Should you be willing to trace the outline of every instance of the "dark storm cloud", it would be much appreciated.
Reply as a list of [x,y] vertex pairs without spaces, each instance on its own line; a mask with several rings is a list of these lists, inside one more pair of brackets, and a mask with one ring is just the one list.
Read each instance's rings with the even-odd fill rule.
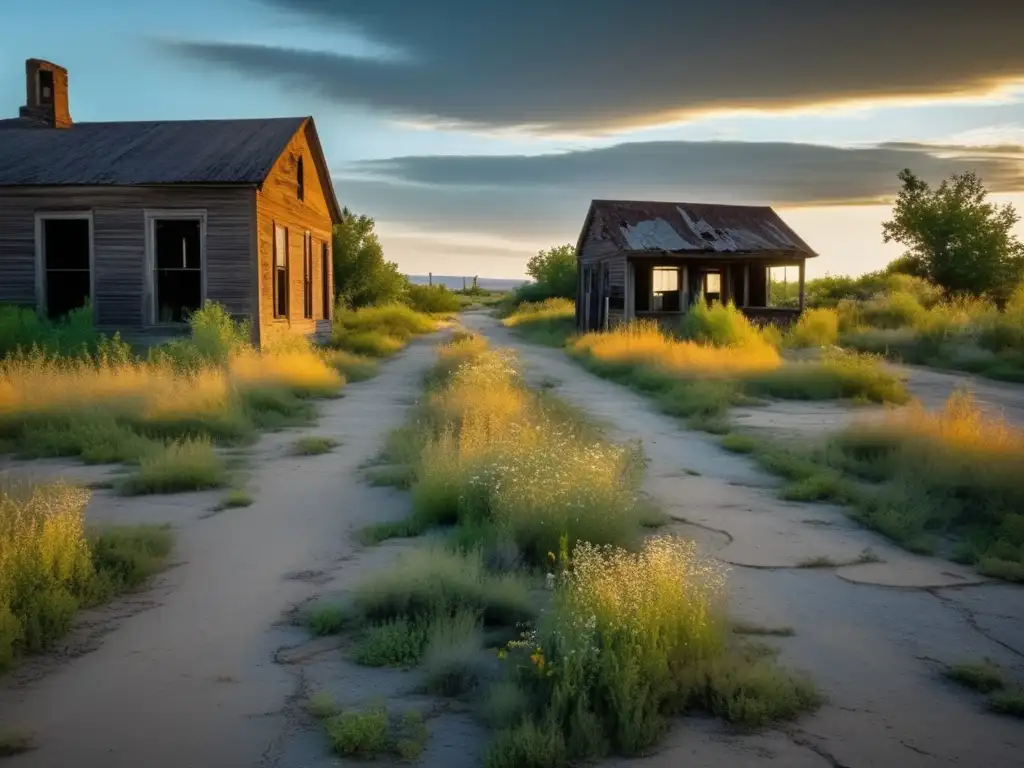
[[983,91],[997,82],[1024,77],[1024,49],[1019,36],[1024,24],[1024,3],[1001,0],[925,3],[914,0],[864,0],[846,3],[817,0],[714,0],[647,0],[631,4],[616,0],[527,0],[502,3],[477,0],[261,0],[266,4],[328,28],[354,30],[397,54],[384,60],[249,44],[185,41],[170,44],[182,55],[313,92],[343,103],[355,103],[402,116],[487,127],[530,126],[545,130],[603,130],[657,122],[672,118],[734,108],[775,109],[880,97],[932,96]]
[[851,149],[805,144],[722,142],[629,142],[602,149],[535,156],[412,156],[357,162],[342,170],[337,181],[338,193],[346,203],[372,212],[380,218],[399,219],[427,228],[506,232],[529,236],[548,232],[568,218],[581,221],[589,200],[596,198],[661,199],[694,202],[727,202],[743,204],[810,205],[876,202],[890,198],[898,189],[897,173],[907,166],[932,183],[964,170],[976,171],[992,192],[1024,191],[1024,155],[1020,147],[970,148],[903,143]]

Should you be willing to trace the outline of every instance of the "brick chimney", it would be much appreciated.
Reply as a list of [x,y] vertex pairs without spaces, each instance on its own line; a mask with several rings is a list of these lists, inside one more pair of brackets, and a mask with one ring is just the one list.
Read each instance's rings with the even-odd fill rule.
[[20,117],[38,121],[55,128],[69,128],[72,124],[68,102],[68,74],[66,69],[50,62],[38,59],[27,59],[26,64],[26,104],[18,110]]

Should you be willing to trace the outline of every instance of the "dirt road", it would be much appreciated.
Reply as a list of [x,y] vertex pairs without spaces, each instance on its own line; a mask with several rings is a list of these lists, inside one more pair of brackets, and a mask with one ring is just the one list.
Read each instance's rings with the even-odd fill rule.
[[[826,707],[785,731],[746,737],[727,734],[710,721],[689,721],[679,727],[659,754],[641,761],[618,761],[617,766],[748,768],[754,766],[877,768],[920,768],[950,765],[1008,768],[1023,764],[1024,729],[1018,721],[986,713],[981,698],[941,679],[943,664],[991,658],[1018,680],[1024,679],[1024,588],[981,581],[973,572],[942,560],[911,555],[855,525],[837,507],[782,502],[772,493],[776,481],[757,470],[749,460],[723,451],[712,437],[683,429],[679,422],[657,411],[650,402],[620,386],[592,376],[557,350],[525,344],[486,314],[467,313],[465,325],[488,336],[494,344],[516,348],[531,380],[554,383],[556,393],[602,419],[619,439],[642,439],[650,464],[646,487],[678,521],[676,531],[693,537],[733,567],[730,576],[735,616],[765,625],[793,627],[796,635],[778,640],[784,662],[809,672],[830,699]],[[847,566],[809,569],[797,567],[806,560],[825,557]],[[867,546],[885,561],[852,565]]]
[[[309,682],[293,646],[305,646],[306,631],[288,626],[285,615],[295,605],[324,589],[356,579],[360,570],[392,555],[386,547],[361,556],[352,542],[351,531],[375,520],[404,517],[408,510],[408,495],[365,485],[357,468],[379,450],[385,433],[403,421],[405,407],[419,392],[422,371],[433,361],[432,340],[421,339],[395,360],[384,365],[377,379],[347,386],[343,398],[321,403],[319,424],[309,429],[264,436],[249,458],[255,501],[253,506],[209,514],[219,494],[125,499],[99,491],[86,513],[91,521],[168,522],[176,527],[178,565],[164,574],[152,590],[89,616],[90,621],[68,644],[71,655],[96,645],[92,652],[77,658],[30,664],[0,683],[0,727],[22,728],[35,732],[40,749],[6,761],[14,768],[100,767],[107,768],[239,768],[260,765],[305,766],[328,751],[321,736],[295,751],[292,736],[304,731],[295,698]],[[342,441],[336,452],[314,457],[291,457],[289,445],[304,433],[330,436]],[[96,475],[96,469],[78,467],[69,474]]]

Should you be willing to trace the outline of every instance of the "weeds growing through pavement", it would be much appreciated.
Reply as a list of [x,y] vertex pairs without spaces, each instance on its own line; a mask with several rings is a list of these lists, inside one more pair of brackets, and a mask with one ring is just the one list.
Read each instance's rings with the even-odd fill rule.
[[304,456],[320,455],[331,451],[340,444],[336,439],[324,436],[307,436],[297,439],[294,444],[292,451],[295,455]]
[[307,702],[307,711],[321,723],[335,753],[340,756],[348,756],[366,759],[374,759],[383,754],[388,754],[407,760],[413,760],[419,756],[429,736],[422,714],[417,710],[408,710],[399,715],[391,715],[383,704],[361,709],[339,709],[330,695],[325,692],[318,692]]

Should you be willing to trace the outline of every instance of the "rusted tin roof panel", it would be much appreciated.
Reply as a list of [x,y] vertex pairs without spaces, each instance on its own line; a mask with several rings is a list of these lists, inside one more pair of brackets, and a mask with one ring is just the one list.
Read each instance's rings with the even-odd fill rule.
[[592,206],[594,215],[601,221],[600,238],[612,241],[620,250],[690,253],[766,253],[788,252],[797,257],[813,257],[817,255],[778,215],[771,207],[659,202],[594,200]]

